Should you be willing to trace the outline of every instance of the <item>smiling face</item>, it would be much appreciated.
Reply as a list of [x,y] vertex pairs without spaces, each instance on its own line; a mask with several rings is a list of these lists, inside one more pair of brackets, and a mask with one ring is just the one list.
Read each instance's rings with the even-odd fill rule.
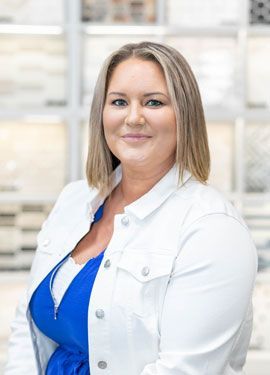
[[175,115],[169,95],[164,74],[161,67],[157,63],[150,61],[144,61],[137,58],[130,58],[122,62],[114,69],[108,87],[103,113],[103,122],[105,137],[107,143],[110,150],[121,162],[123,166],[136,167],[148,167],[153,168],[163,166],[169,169],[173,164],[175,160],[176,140],[176,124]]

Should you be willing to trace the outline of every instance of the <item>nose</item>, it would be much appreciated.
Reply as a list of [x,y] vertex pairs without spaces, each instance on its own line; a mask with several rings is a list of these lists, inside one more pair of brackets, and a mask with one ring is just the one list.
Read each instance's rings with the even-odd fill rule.
[[140,105],[135,104],[129,106],[128,113],[125,120],[125,124],[132,127],[135,126],[142,126],[146,124],[145,119],[142,112],[140,108]]

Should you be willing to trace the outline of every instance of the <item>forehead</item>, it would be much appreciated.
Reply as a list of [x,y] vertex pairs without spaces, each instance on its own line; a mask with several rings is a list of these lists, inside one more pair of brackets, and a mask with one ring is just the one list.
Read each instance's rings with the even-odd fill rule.
[[167,90],[166,80],[162,69],[160,65],[156,62],[152,61],[147,61],[136,58],[131,58],[124,61],[117,65],[112,74],[110,78],[108,87],[113,88],[118,88],[119,85],[124,88],[136,87],[140,86],[146,88],[153,88],[153,86],[160,89]]

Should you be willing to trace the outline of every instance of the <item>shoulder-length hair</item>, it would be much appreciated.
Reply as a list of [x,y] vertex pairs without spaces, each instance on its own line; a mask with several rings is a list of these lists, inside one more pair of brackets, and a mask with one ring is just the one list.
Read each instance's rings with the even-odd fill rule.
[[112,171],[121,163],[112,153],[108,147],[105,139],[103,127],[103,110],[105,103],[109,82],[115,68],[122,62],[130,58],[138,58],[145,61],[152,61],[158,63],[161,67],[164,73],[168,90],[175,114],[177,127],[177,144],[175,157],[175,161],[179,171],[179,181],[183,179],[183,174],[185,169],[189,171],[196,179],[203,183],[207,181],[210,170],[210,158],[207,135],[204,113],[199,89],[193,73],[189,65],[185,59],[177,50],[170,46],[165,44],[155,43],[148,41],[144,41],[139,43],[131,43],[124,45],[114,52],[110,54],[104,62],[98,76],[94,91],[90,114],[88,155],[86,165],[86,175],[89,186],[97,188],[103,194],[110,189]]

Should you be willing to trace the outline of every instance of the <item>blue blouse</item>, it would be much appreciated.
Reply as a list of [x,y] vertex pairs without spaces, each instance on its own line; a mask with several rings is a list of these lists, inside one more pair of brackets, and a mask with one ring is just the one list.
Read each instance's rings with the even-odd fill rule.
[[[73,375],[77,374],[86,375],[90,375],[89,365],[88,330],[88,308],[93,284],[104,255],[105,249],[95,258],[90,259],[73,279],[61,300],[56,315],[53,297],[51,292],[52,288],[52,284],[57,271],[69,256],[69,254],[56,265],[39,285],[35,291],[30,301],[30,311],[33,319],[38,329],[59,345],[49,359],[46,370],[46,375]],[[104,203],[99,208],[95,215],[94,222],[96,222],[102,217]]]

